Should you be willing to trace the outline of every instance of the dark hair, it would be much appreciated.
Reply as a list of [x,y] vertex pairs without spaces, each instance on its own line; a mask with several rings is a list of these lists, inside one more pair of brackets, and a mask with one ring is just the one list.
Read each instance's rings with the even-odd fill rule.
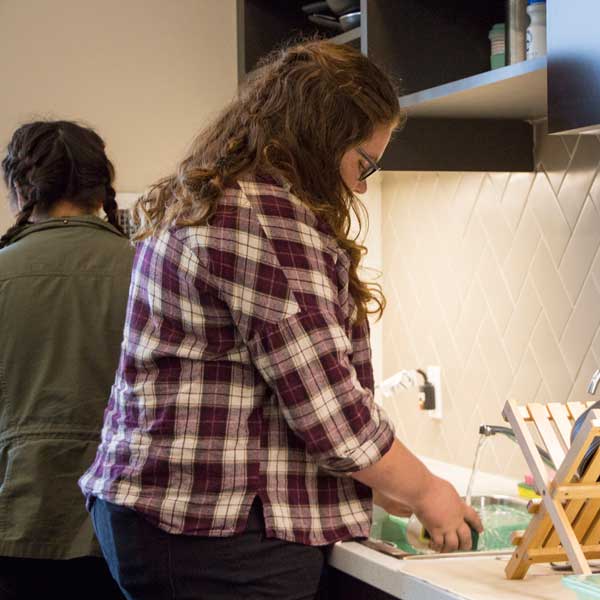
[[[202,224],[210,219],[225,188],[246,173],[271,175],[289,182],[293,193],[327,223],[341,248],[347,251],[351,259],[349,289],[357,305],[359,322],[369,313],[381,313],[385,302],[379,286],[361,281],[356,270],[366,250],[350,232],[351,213],[356,214],[360,223],[360,202],[342,180],[340,166],[344,153],[370,138],[377,125],[398,127],[404,121],[394,84],[372,61],[351,47],[322,41],[310,41],[272,52],[262,63],[257,71],[222,114],[200,133],[175,174],[158,182],[136,205],[137,239],[153,235],[168,227]],[[378,305],[373,311],[367,306],[372,300]]]
[[105,154],[105,144],[98,134],[91,129],[68,121],[38,121],[23,125],[16,130],[7,148],[7,153],[2,162],[3,177],[9,192],[9,200],[13,206],[17,207],[17,194],[24,201],[14,223],[0,239],[0,248],[6,246],[13,235],[28,224],[34,209],[49,210],[58,200],[67,200],[93,213],[101,203],[111,225],[121,230],[117,222],[117,205],[113,185],[114,177],[114,167]]

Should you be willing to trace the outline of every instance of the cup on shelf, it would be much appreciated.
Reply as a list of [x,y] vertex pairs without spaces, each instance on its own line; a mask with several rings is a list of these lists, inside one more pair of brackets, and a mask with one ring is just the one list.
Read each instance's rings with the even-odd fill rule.
[[505,56],[505,23],[498,23],[493,26],[489,33],[489,37],[491,44],[491,57],[490,59],[491,69],[495,69],[506,65]]
[[527,13],[527,0],[506,0],[505,29],[506,27],[506,48],[505,52],[506,60],[506,64],[513,64],[525,60],[526,56],[526,31],[529,20]]

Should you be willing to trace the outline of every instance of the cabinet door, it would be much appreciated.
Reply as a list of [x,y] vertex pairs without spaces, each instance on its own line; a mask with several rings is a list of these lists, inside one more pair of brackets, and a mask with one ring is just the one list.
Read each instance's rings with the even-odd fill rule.
[[398,598],[387,593],[332,567],[328,567],[325,576],[324,581],[319,594],[316,600],[398,600]]
[[360,47],[360,37],[356,32],[341,34],[336,31],[318,26],[310,22],[307,15],[302,9],[303,5],[311,4],[310,0],[237,0],[237,18],[238,80],[242,81],[256,66],[259,60],[272,50],[291,41],[316,37],[327,38],[332,38],[338,43],[349,43],[358,48]]
[[[490,70],[490,45],[488,33],[493,24],[504,20],[505,0],[361,0],[361,17],[360,36],[351,38],[351,42],[399,81],[401,94],[418,91]],[[384,170],[486,171],[533,171],[533,132],[530,123],[518,120],[440,118],[409,118],[406,129],[394,137],[381,163]],[[274,47],[299,35],[315,34],[301,8],[308,0],[238,0],[238,60],[240,80],[255,67],[257,61]],[[334,40],[347,39],[343,36],[334,36]]]
[[548,69],[548,117],[550,133],[600,133],[600,2],[596,0],[554,0],[547,3]]
[[361,8],[366,26],[366,33],[362,48],[365,53],[401,81],[402,94],[409,94],[490,70],[490,42],[488,35],[492,26],[505,20],[505,0],[363,0]]

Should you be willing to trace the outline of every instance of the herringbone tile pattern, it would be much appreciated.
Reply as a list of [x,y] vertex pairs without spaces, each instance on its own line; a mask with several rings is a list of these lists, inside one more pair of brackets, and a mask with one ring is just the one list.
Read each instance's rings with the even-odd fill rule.
[[[471,465],[479,423],[502,424],[501,409],[508,396],[521,402],[574,400],[586,396],[586,387],[593,370],[600,365],[600,211],[600,140],[593,135],[567,139],[548,136],[542,123],[536,128],[536,173],[385,173],[382,186],[383,280],[389,306],[383,320],[383,362],[384,378],[403,368],[439,364],[442,368],[445,417],[438,423],[419,412],[415,392],[406,392],[385,403],[394,418],[399,434],[415,452],[467,466]],[[485,446],[482,469],[518,477],[527,469],[516,445],[506,439],[495,439]]]

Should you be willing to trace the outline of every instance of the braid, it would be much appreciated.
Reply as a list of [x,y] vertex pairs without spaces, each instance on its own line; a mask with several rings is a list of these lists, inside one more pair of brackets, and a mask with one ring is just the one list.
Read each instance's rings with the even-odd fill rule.
[[108,222],[112,225],[122,233],[125,233],[122,228],[118,222],[117,212],[118,206],[115,199],[116,193],[114,189],[110,183],[107,183],[105,187],[105,197],[103,205],[103,209],[107,216]]
[[13,209],[17,208],[17,199],[24,204],[17,216],[16,222],[0,239],[0,247],[7,245],[11,237],[28,223],[35,209],[36,216],[44,217],[61,200],[68,201],[84,210],[85,214],[94,214],[101,200],[110,223],[122,232],[117,219],[117,206],[113,187],[114,167],[106,155],[104,141],[92,129],[67,121],[39,121],[26,124],[17,129],[7,147],[7,154],[2,161],[2,174],[9,192],[9,200]]
[[32,194],[29,200],[25,204],[17,216],[15,224],[8,229],[0,238],[0,249],[8,245],[11,238],[18,232],[29,224],[29,220],[37,202],[37,194]]
[[5,182],[8,188],[11,201],[18,205],[18,199],[25,200],[16,217],[15,224],[8,229],[0,238],[0,249],[8,245],[13,236],[30,224],[30,219],[35,208],[42,200],[42,194],[37,185],[37,167],[40,160],[39,151],[39,146],[43,144],[37,131],[26,140],[26,126],[17,130],[8,146],[8,152],[2,163],[2,169]]

